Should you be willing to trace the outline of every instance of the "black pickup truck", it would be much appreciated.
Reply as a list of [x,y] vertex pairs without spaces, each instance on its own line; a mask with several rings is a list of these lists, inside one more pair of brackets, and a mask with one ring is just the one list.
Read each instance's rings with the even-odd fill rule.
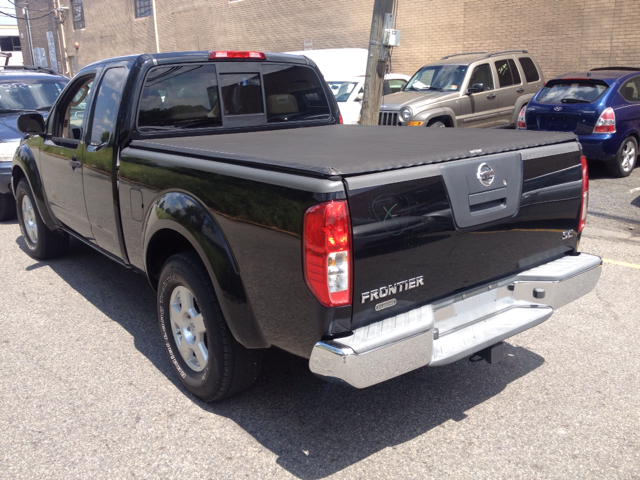
[[145,274],[156,291],[160,327],[171,363],[187,389],[204,400],[218,400],[247,388],[258,376],[262,351],[271,345],[308,359],[312,373],[363,388],[424,366],[439,366],[476,354],[496,359],[502,340],[544,322],[555,310],[592,290],[600,275],[601,258],[577,252],[587,210],[588,173],[575,135],[517,131],[342,126],[337,104],[315,65],[304,57],[256,52],[185,52],[123,57],[102,61],[82,69],[60,95],[45,123],[37,113],[21,116],[18,127],[26,134],[12,162],[12,183],[22,235],[32,257],[44,260],[64,253],[70,234],[123,265]]

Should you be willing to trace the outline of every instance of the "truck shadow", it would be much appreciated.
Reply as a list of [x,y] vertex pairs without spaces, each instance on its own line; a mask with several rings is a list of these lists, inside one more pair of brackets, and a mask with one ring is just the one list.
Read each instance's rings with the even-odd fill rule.
[[[69,255],[56,261],[34,264],[29,270],[46,264],[67,283],[109,318],[118,323],[133,336],[135,347],[187,397],[206,412],[231,419],[265,448],[277,455],[277,463],[294,476],[304,479],[319,479],[336,473],[378,452],[412,440],[451,421],[465,421],[466,412],[499,394],[511,383],[533,371],[544,363],[543,358],[527,349],[506,344],[506,359],[498,365],[462,361],[439,368],[424,368],[364,390],[323,382],[310,373],[306,360],[272,348],[266,352],[261,375],[255,385],[247,392],[222,403],[212,404],[201,402],[184,389],[172,370],[162,345],[155,309],[155,295],[144,277],[127,270],[78,241],[72,240]],[[23,240],[19,237],[15,242],[27,253]]]

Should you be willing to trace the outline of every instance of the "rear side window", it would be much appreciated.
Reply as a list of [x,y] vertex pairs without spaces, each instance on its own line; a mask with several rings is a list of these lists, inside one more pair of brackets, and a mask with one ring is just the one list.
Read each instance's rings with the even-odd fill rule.
[[314,70],[307,67],[284,65],[263,65],[263,75],[267,114],[267,119],[269,123],[303,120],[330,118],[330,108],[322,85]]
[[95,104],[90,134],[90,144],[96,146],[108,144],[114,132],[120,101],[121,92],[126,72],[125,68],[118,67],[107,70],[102,79],[98,92]]
[[522,83],[514,61],[510,59],[506,59],[504,60],[496,61],[495,65],[498,75],[500,87],[505,87]]
[[536,102],[546,104],[573,103],[592,103],[598,101],[609,88],[605,82],[596,80],[578,79],[561,79],[549,81],[541,90],[536,99]]
[[624,99],[630,102],[640,102],[640,76],[636,76],[626,81],[620,89],[620,93]]
[[538,81],[540,78],[539,73],[534,63],[531,58],[527,57],[523,57],[518,59],[525,75],[526,81],[529,83]]
[[215,64],[194,65],[159,67],[153,68],[147,76],[140,101],[138,124],[139,128],[196,128],[222,126],[222,119]]

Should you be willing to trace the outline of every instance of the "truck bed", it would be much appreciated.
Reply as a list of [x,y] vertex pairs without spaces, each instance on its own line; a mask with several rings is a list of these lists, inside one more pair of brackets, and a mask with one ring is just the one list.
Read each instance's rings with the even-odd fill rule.
[[258,167],[317,177],[352,176],[431,164],[576,141],[575,134],[565,133],[503,130],[420,128],[399,128],[392,131],[375,126],[356,126],[330,125],[306,128],[281,129],[277,130],[136,140],[131,143],[130,147],[229,162],[254,165]]

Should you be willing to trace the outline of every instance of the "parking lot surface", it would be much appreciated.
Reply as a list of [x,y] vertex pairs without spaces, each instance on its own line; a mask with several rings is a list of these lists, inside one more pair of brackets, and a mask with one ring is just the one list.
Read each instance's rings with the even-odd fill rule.
[[626,179],[611,179],[595,164],[592,169],[589,216],[580,249],[604,257],[603,273],[595,291],[558,311],[544,324],[507,340],[506,359],[498,365],[462,361],[440,368],[425,368],[361,391],[325,383],[311,375],[305,360],[274,350],[268,352],[258,384],[244,394],[219,404],[204,404],[186,392],[174,376],[161,344],[153,292],[145,280],[74,240],[69,256],[41,263],[28,256],[16,221],[0,224],[0,270],[2,277],[0,312],[0,478],[326,478],[556,478],[640,478],[640,169]]

